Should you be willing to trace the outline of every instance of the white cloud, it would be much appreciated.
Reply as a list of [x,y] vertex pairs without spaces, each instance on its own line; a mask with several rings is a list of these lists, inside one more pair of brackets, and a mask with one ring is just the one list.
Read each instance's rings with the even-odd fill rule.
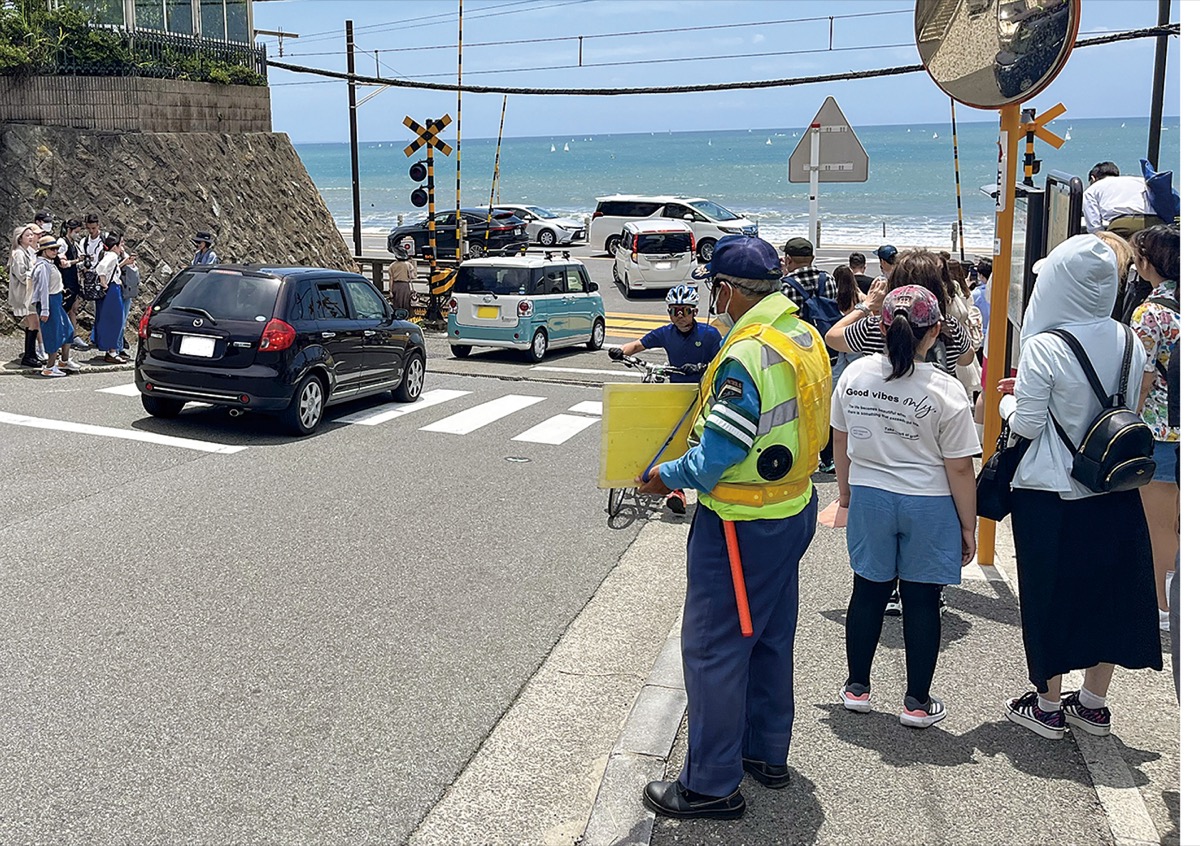
[[766,36],[760,33],[756,33],[752,39],[752,44],[760,44],[766,41]]

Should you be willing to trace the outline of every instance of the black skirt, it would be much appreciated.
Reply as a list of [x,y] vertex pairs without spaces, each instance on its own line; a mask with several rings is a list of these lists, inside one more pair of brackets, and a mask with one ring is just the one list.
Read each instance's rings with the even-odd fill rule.
[[1039,691],[1045,693],[1047,679],[1070,671],[1086,669],[1100,663],[1112,663],[1131,669],[1163,669],[1150,539],[1140,497],[1136,490],[1064,501],[1054,492],[1013,488],[1011,520],[1016,552],[1023,636],[1030,680]]

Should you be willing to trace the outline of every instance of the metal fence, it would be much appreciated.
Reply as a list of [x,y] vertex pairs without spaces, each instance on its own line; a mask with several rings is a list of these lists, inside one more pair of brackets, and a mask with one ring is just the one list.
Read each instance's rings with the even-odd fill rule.
[[[66,42],[55,51],[50,66],[39,68],[40,73],[60,75],[140,76],[169,79],[185,78],[200,81],[217,81],[247,84],[266,84],[267,64],[265,45],[246,45],[215,39],[140,29],[130,31],[118,26],[94,25],[95,30],[120,37],[120,49],[82,49]],[[214,66],[230,79],[212,79]],[[236,68],[244,68],[246,72],[238,72]]]

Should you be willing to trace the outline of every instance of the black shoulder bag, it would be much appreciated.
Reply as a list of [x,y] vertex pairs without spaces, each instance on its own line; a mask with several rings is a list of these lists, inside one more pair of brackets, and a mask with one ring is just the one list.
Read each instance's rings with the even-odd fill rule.
[[1011,511],[1011,494],[1012,482],[1020,462],[1029,448],[1030,440],[1020,436],[1012,437],[1009,423],[1005,419],[993,453],[984,464],[977,479],[977,516],[996,521],[1003,520]]

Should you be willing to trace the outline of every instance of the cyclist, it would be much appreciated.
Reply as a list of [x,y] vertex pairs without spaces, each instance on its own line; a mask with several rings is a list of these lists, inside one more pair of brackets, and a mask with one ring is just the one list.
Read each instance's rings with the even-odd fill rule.
[[[672,383],[700,383],[703,367],[716,357],[722,342],[721,332],[709,325],[695,321],[699,303],[697,289],[691,285],[681,284],[669,289],[665,299],[670,323],[650,331],[639,340],[630,342],[620,347],[619,351],[622,356],[634,355],[646,349],[664,348],[671,366],[694,372],[669,375]],[[667,498],[666,504],[674,513],[682,514],[687,506],[682,490],[673,490]],[[614,359],[619,358],[615,349],[609,352]]]

